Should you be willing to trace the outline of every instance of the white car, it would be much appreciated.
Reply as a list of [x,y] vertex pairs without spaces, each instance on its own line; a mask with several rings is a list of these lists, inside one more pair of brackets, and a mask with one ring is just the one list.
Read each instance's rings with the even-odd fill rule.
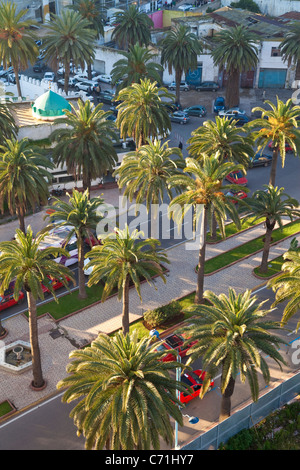
[[102,75],[98,75],[93,78],[94,81],[100,81],[105,83],[109,83],[110,84],[112,80],[111,76],[107,74],[100,74]]
[[219,111],[218,115],[222,117],[226,117],[227,116],[231,117],[235,115],[242,115],[246,114],[246,111],[242,110],[241,109],[237,107],[234,107],[227,110],[223,110]]
[[85,91],[89,93],[91,93],[92,92],[95,85],[95,83],[94,81],[86,80],[85,81],[77,82],[75,86],[76,91],[83,90],[81,91]]
[[54,72],[46,72],[44,75],[44,81],[49,81],[53,82],[55,78],[55,76]]
[[[73,77],[69,77],[69,87],[73,87],[75,86],[77,82],[75,81]],[[66,80],[62,78],[57,81],[58,84],[64,87],[65,81]]]
[[88,258],[84,260],[84,273],[87,277],[88,276],[92,273],[93,269],[93,266],[91,266],[88,268],[86,268],[87,265],[90,261],[90,259]]
[[190,11],[194,9],[193,6],[194,5],[188,4],[183,4],[179,6],[178,5],[178,9],[182,11]]

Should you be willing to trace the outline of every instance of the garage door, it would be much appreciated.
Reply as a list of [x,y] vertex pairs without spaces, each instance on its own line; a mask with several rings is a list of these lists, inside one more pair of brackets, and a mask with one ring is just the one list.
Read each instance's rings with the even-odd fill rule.
[[261,88],[284,88],[285,86],[286,77],[287,71],[286,69],[260,69],[258,87]]

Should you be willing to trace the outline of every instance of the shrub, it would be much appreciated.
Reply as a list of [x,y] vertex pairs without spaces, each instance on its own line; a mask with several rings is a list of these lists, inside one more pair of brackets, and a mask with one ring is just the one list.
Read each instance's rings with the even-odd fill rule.
[[169,304],[155,308],[156,309],[146,311],[143,316],[144,320],[149,326],[153,328],[158,326],[165,322],[170,320],[177,316],[181,313],[181,307],[179,301],[173,301],[169,303]]

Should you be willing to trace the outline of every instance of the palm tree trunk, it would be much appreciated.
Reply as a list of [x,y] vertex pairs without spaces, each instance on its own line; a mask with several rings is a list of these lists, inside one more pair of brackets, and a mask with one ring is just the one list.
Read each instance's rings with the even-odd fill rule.
[[219,419],[219,423],[220,422],[230,417],[231,413],[231,396],[233,395],[235,383],[235,380],[231,377],[227,386],[223,394],[222,393],[221,407]]
[[122,329],[123,335],[125,335],[129,333],[129,279],[128,275],[127,275],[123,283],[123,298],[122,319]]
[[65,61],[64,64],[64,68],[65,72],[64,77],[64,90],[67,96],[68,94],[69,81],[70,71],[70,66],[68,61]]
[[203,294],[204,290],[204,280],[205,258],[206,245],[207,231],[207,212],[204,206],[203,212],[201,216],[202,218],[200,230],[200,242],[199,257],[197,269],[197,285],[196,289],[195,300],[194,299],[195,304],[200,304],[204,302]]
[[227,84],[226,89],[226,105],[230,108],[234,106],[238,106],[239,104],[239,98],[240,94],[239,90],[240,84],[240,73],[238,69],[234,69],[229,71],[229,75]]
[[84,244],[82,236],[78,241],[78,277],[79,291],[78,298],[83,299],[87,298],[86,288],[85,284],[84,265]]
[[25,234],[26,234],[25,223],[25,216],[24,212],[25,212],[22,208],[17,206],[16,208],[16,212],[18,219],[19,223],[19,227],[21,231]]
[[0,339],[5,336],[6,336],[7,331],[6,330],[3,326],[0,318]]
[[271,168],[269,182],[274,188],[275,186],[276,172],[278,156],[279,152],[278,146],[273,148],[272,159]]
[[18,96],[21,97],[22,97],[21,86],[20,87],[19,73],[19,69],[17,65],[15,64],[13,64],[13,68],[15,76],[17,88]]
[[31,292],[27,290],[27,295],[29,318],[29,325],[30,339],[32,359],[33,371],[33,379],[32,384],[33,388],[41,388],[45,383],[42,372],[40,352],[38,337],[37,315],[36,306],[36,301]]
[[264,241],[264,245],[261,265],[259,270],[263,273],[266,273],[268,269],[268,261],[270,246],[272,237],[272,233],[275,225],[275,222],[271,223],[267,218],[266,220],[266,224],[267,228]]
[[176,102],[179,103],[180,103],[180,84],[182,75],[182,71],[181,69],[177,69],[175,73],[176,81]]

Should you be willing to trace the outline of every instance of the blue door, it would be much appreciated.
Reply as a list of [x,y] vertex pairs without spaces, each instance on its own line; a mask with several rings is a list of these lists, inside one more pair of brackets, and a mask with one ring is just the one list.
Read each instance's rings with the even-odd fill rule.
[[259,88],[284,88],[286,79],[287,70],[285,69],[260,69],[258,85]]

